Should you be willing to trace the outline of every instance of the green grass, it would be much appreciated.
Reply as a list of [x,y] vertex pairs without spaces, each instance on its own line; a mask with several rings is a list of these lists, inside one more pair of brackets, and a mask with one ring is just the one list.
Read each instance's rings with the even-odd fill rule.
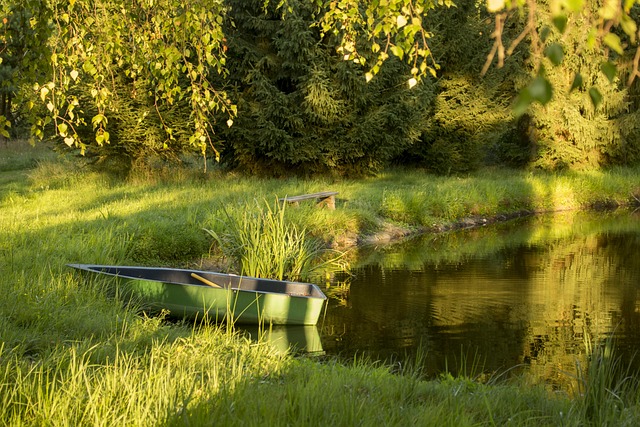
[[578,412],[578,417],[589,421],[595,425],[605,425],[610,424],[612,420],[619,420],[630,424],[636,421],[640,415],[639,398],[640,377],[638,372],[634,371],[628,366],[622,363],[620,358],[613,353],[613,343],[610,339],[597,343],[585,342],[585,347],[590,355],[587,366],[576,366],[577,391],[579,404],[573,408]]
[[473,215],[492,215],[517,211],[586,207],[598,203],[631,203],[639,193],[640,169],[615,169],[607,172],[558,175],[508,171],[487,171],[471,176],[455,178],[434,177],[417,171],[392,171],[365,180],[269,180],[189,170],[157,176],[138,174],[123,178],[99,172],[43,148],[0,147],[0,339],[0,425],[293,425],[570,425],[634,425],[640,419],[637,387],[625,387],[629,377],[595,363],[581,378],[585,387],[573,396],[552,392],[521,379],[511,383],[445,376],[425,382],[419,373],[366,361],[311,360],[280,354],[264,342],[249,341],[223,325],[170,323],[161,317],[147,317],[112,293],[110,281],[101,278],[87,279],[64,266],[68,263],[175,265],[205,265],[220,250],[204,229],[213,227],[222,220],[220,207],[256,212],[255,201],[325,190],[340,191],[335,212],[305,204],[287,209],[285,222],[323,245],[351,243],[392,223],[413,229],[454,222]]
[[244,275],[282,280],[309,280],[312,272],[320,267],[333,264],[339,267],[345,267],[339,263],[340,254],[322,258],[330,252],[316,239],[309,238],[305,228],[300,228],[289,221],[285,214],[288,210],[286,204],[281,203],[276,199],[273,204],[265,200],[262,204],[256,200],[254,204],[237,206],[233,212],[223,206],[220,210],[221,221],[215,224],[215,229],[205,229],[207,233],[213,237],[224,256],[233,260],[237,271]]

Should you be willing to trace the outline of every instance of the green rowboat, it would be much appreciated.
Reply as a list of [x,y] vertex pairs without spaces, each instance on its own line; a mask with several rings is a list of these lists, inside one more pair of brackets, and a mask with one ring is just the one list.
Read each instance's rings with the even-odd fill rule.
[[68,266],[79,270],[121,278],[124,282],[120,289],[151,308],[168,310],[172,316],[201,318],[205,315],[214,320],[230,320],[236,323],[245,324],[302,325],[315,325],[322,311],[326,297],[318,287],[313,284],[274,280],[187,269],[79,264],[69,264]]

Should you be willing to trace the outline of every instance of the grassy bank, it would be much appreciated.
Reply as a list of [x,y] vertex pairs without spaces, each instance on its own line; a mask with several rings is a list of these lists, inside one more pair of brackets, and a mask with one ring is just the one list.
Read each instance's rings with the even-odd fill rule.
[[[610,382],[616,375],[610,372],[585,378],[580,396],[569,396],[522,383],[485,383],[444,375],[437,381],[425,381],[411,368],[386,367],[359,361],[346,365],[329,360],[321,362],[277,354],[269,345],[244,339],[223,326],[168,323],[159,317],[147,318],[108,293],[108,280],[82,278],[64,266],[68,263],[176,265],[204,265],[219,252],[212,237],[202,229],[218,230],[225,215],[237,215],[278,197],[327,190],[340,191],[336,210],[317,209],[309,203],[286,209],[287,220],[325,243],[345,248],[359,241],[388,238],[414,230],[439,228],[528,211],[579,208],[602,204],[630,204],[640,197],[640,168],[558,175],[505,171],[488,171],[461,178],[434,177],[417,171],[391,171],[377,177],[360,180],[260,180],[215,172],[204,175],[197,169],[169,169],[122,178],[99,172],[46,150],[12,146],[0,148],[0,290],[0,425],[255,425],[414,425],[534,425],[635,424],[640,418],[639,395]],[[606,360],[594,352],[594,362]],[[594,363],[594,369],[612,364]]]

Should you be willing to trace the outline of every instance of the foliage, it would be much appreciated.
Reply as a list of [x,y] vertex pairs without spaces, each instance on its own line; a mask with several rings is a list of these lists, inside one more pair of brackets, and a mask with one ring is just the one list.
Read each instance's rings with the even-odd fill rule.
[[228,56],[237,60],[229,62],[229,82],[233,87],[239,110],[233,128],[219,130],[227,145],[225,156],[244,170],[274,175],[322,173],[330,171],[337,173],[365,174],[377,171],[393,157],[417,141],[428,113],[432,90],[430,82],[410,90],[404,84],[410,69],[398,61],[389,61],[376,79],[367,83],[360,66],[335,54],[337,43],[333,36],[323,36],[313,21],[319,12],[311,3],[302,1],[288,2],[286,11],[271,4],[262,12],[263,2],[231,2],[230,16],[235,26],[228,29],[229,48]]
[[[175,0],[144,1],[125,4],[111,0],[41,2],[30,0],[20,3],[31,19],[20,23],[22,32],[37,31],[42,45],[36,50],[38,55],[32,66],[39,70],[29,73],[29,89],[22,88],[27,116],[33,122],[32,133],[40,139],[51,133],[58,135],[68,146],[78,146],[83,153],[91,145],[99,148],[113,142],[123,154],[135,154],[141,143],[128,141],[125,133],[136,126],[146,128],[158,125],[162,131],[151,139],[151,150],[179,150],[185,143],[178,147],[172,146],[179,133],[183,133],[191,147],[196,147],[204,154],[211,143],[211,120],[213,113],[222,112],[231,117],[235,110],[223,90],[212,85],[210,77],[224,72],[225,48],[221,26],[225,5],[219,0],[205,0],[186,3]],[[137,124],[122,124],[131,97],[134,101],[135,113],[131,119]],[[182,110],[181,114],[171,115],[173,109]],[[111,128],[124,127],[112,135]],[[26,85],[27,79],[17,80]],[[11,16],[4,21],[14,22]]]
[[[535,54],[534,66],[536,74],[521,91],[515,106],[516,115],[523,114],[532,103],[547,104],[558,89],[546,75],[545,60],[558,66],[576,50],[572,37],[565,37],[568,30],[582,32],[584,36],[579,42],[578,53],[602,55],[599,72],[611,82],[618,77],[627,76],[627,84],[631,85],[639,74],[640,58],[640,46],[637,42],[638,31],[636,1],[601,0],[596,2],[587,2],[580,0],[487,0],[487,9],[495,15],[495,25],[493,49],[487,59],[485,71],[496,57],[498,66],[502,66],[505,60],[524,39],[529,38],[531,52]],[[579,88],[585,88],[593,107],[597,108],[602,102],[604,97],[598,84],[582,74],[581,70],[575,70],[568,77],[571,82],[569,92]],[[509,47],[505,49],[504,30],[510,19],[523,13],[527,15],[527,24],[517,36],[505,38],[510,41]],[[621,70],[629,67],[633,68],[630,72]],[[634,49],[635,45],[635,57],[631,59]]]
[[[553,97],[544,105],[536,104],[528,109],[528,116],[521,122],[535,153],[534,165],[548,169],[571,168],[595,168],[606,165],[636,162],[640,160],[640,130],[636,124],[639,117],[632,95],[637,82],[630,87],[626,87],[622,77],[607,76],[603,71],[612,54],[583,43],[591,37],[591,17],[598,15],[598,5],[584,6],[583,14],[574,16],[572,25],[561,31],[550,31],[546,38],[547,46],[563,45],[563,61],[555,62],[546,56],[533,53],[532,58],[553,88]],[[539,7],[537,28],[543,27],[552,13]],[[601,97],[597,103],[592,102],[595,87]],[[575,87],[575,75],[579,75],[583,84]]]
[[[477,4],[494,15],[493,45],[488,53],[481,73],[485,74],[495,60],[499,68],[505,64],[505,59],[513,54],[524,40],[528,41],[529,49],[557,65],[567,56],[565,40],[551,40],[548,36],[554,32],[564,34],[567,29],[582,27],[587,33],[582,47],[603,53],[606,57],[601,71],[611,80],[617,75],[618,56],[624,59],[637,43],[637,17],[633,9],[637,1],[602,0],[594,3],[576,0],[488,0]],[[427,30],[426,18],[440,6],[452,6],[453,2],[441,0],[407,0],[373,1],[362,7],[356,0],[329,1],[321,21],[325,32],[332,32],[341,35],[340,51],[345,53],[345,60],[354,59],[363,65],[369,62],[362,55],[363,48],[357,45],[363,40],[367,40],[366,48],[377,55],[375,63],[368,74],[369,79],[380,70],[380,66],[391,54],[414,65],[409,85],[416,85],[417,79],[431,73],[434,77],[441,66],[431,48],[431,38],[436,32]],[[522,90],[515,108],[517,114],[522,114],[534,101],[545,105],[552,97],[555,86],[546,78],[544,69],[539,58],[534,65],[536,74]],[[597,86],[585,82],[581,73],[572,74],[574,87],[587,86],[593,106],[598,106],[602,100],[602,94]],[[633,70],[629,75],[629,85],[639,74],[640,56],[637,52],[632,62]],[[526,23],[516,34],[509,31],[515,21],[519,21],[524,15]],[[538,21],[541,9],[545,17],[541,26]]]
[[[341,42],[337,52],[344,54],[344,59],[366,66],[370,69],[366,74],[366,79],[371,80],[381,69],[382,64],[392,55],[400,60],[406,59],[407,63],[412,63],[411,76],[407,81],[409,87],[415,86],[419,78],[428,75],[435,77],[440,66],[434,60],[428,41],[434,35],[426,29],[424,20],[428,14],[439,6],[454,6],[452,0],[428,0],[416,1],[408,0],[372,1],[363,5],[356,0],[343,0],[338,2],[326,1],[324,5],[326,11],[321,20],[323,33],[333,33],[340,36]],[[370,61],[371,53],[374,57]],[[369,63],[374,63],[369,68]]]
[[113,158],[133,164],[155,156],[177,159],[182,151],[193,151],[219,158],[248,172],[276,175],[321,173],[362,174],[377,172],[391,160],[416,163],[438,173],[465,172],[487,161],[520,166],[530,164],[545,168],[586,167],[639,161],[640,149],[635,98],[638,91],[637,12],[636,1],[499,0],[451,2],[447,0],[377,0],[364,4],[355,0],[305,2],[300,0],[268,1],[200,0],[186,4],[177,0],[144,1],[122,4],[113,0],[67,1],[11,0],[2,4],[0,26],[0,135],[29,123],[36,138],[52,136],[98,159]]
[[[459,71],[448,62],[449,52],[456,52],[462,47],[472,46],[484,55],[482,68],[477,68],[477,57],[472,50],[468,56],[474,74],[490,77],[481,84],[488,99],[496,103],[489,110],[510,124],[480,135],[483,140],[489,137],[488,150],[481,145],[480,153],[489,154],[489,159],[516,165],[530,164],[549,169],[568,167],[590,168],[623,162],[632,163],[640,160],[635,100],[640,55],[637,40],[637,9],[635,1],[620,2],[616,1],[585,2],[581,1],[489,0],[470,7],[467,1],[455,2],[467,13],[452,12],[458,17],[453,20],[463,35],[469,22],[476,20],[476,30],[486,22],[488,12],[494,15],[494,27],[478,31],[494,40],[480,38],[475,41],[455,35],[449,36],[439,51],[438,34],[447,33],[447,22],[432,18],[442,16],[443,8],[433,8],[441,2],[426,1],[412,2],[397,1],[381,2],[377,12],[372,9],[377,3],[359,9],[354,1],[331,2],[324,23],[342,35],[342,47],[350,58],[360,56],[363,49],[349,49],[354,40],[369,38],[367,46],[377,52],[380,44],[376,37],[385,36],[388,48],[393,47],[396,37],[402,39],[408,15],[424,34],[424,28],[439,28],[430,35],[428,49],[398,50],[406,54],[403,60],[417,63],[428,59],[437,63],[439,81],[473,84],[470,75],[454,75]],[[473,111],[474,103],[459,97],[455,100],[465,108],[453,108],[442,116],[451,127],[462,124],[463,134],[459,128],[425,136],[423,142],[410,150],[410,156],[441,172],[454,171],[462,165],[462,170],[474,167],[468,160],[478,158],[478,145],[473,142],[474,135],[464,131],[469,125],[489,121],[484,116],[475,116],[475,120],[463,117],[469,111]],[[498,69],[513,66],[517,68],[503,75],[504,86],[496,85],[491,65],[496,62]],[[513,105],[516,122],[509,119],[503,107],[518,90],[519,94]],[[437,91],[446,102],[451,98],[446,87]],[[429,13],[414,21],[416,11]],[[418,34],[417,28],[406,33]],[[436,106],[434,117],[439,114]]]
[[[525,31],[539,31],[545,34],[544,43],[511,46],[509,59],[499,68],[487,67],[489,34],[497,35],[488,24],[488,15],[485,9],[472,2],[459,1],[455,9],[441,9],[431,12],[427,21],[439,24],[439,30],[432,40],[432,49],[442,67],[441,78],[437,81],[435,102],[428,132],[424,133],[420,143],[412,146],[400,161],[416,161],[434,171],[444,173],[473,169],[474,165],[496,163],[514,166],[532,166],[547,169],[592,169],[607,165],[635,163],[640,160],[640,142],[638,138],[636,102],[637,82],[626,88],[624,76],[629,70],[619,73],[620,77],[612,80],[605,73],[611,54],[594,46],[586,46],[584,40],[589,38],[593,16],[598,14],[598,4],[584,5],[584,14],[572,16],[573,22],[561,31],[547,27],[553,11],[544,4],[537,4],[535,16],[510,13],[502,28],[499,36],[516,41]],[[521,89],[527,93],[532,87],[545,97],[545,102],[531,104],[532,98],[523,102],[523,95],[513,103],[514,94]],[[596,107],[593,102],[594,87],[602,97]],[[554,57],[554,48],[562,44],[562,58]],[[583,84],[575,86],[575,75],[579,76]],[[544,92],[549,88],[553,88],[553,96]]]
[[0,135],[10,138],[9,129],[17,130],[15,125],[21,122],[21,118],[17,112],[17,105],[22,103],[21,95],[24,90],[50,69],[43,59],[50,55],[47,46],[47,40],[48,30],[46,21],[38,20],[34,11],[34,2],[27,1],[21,2],[8,1],[0,4],[0,56]]
[[[429,26],[439,28],[431,39],[431,51],[442,67],[434,84],[436,95],[433,99],[425,128],[419,142],[411,146],[395,161],[402,164],[417,164],[439,174],[466,172],[487,164],[498,163],[516,164],[506,154],[506,146],[513,142],[515,124],[511,110],[513,95],[519,81],[527,78],[528,74],[525,65],[527,51],[523,48],[514,53],[512,60],[500,69],[492,68],[481,77],[481,69],[489,50],[491,28],[486,10],[475,1],[463,0],[456,2],[456,8],[440,8],[431,12],[425,21]],[[513,155],[525,157],[528,148],[516,147]],[[509,32],[517,32],[520,25],[515,25]],[[526,157],[518,165],[527,163],[530,159]]]

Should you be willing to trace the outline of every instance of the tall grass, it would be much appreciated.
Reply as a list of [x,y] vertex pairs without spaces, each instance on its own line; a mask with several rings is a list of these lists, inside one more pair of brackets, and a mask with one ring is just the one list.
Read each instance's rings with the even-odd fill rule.
[[[185,411],[204,402],[215,402],[221,393],[233,394],[235,389],[250,379],[277,374],[289,364],[286,358],[278,355],[266,345],[248,345],[236,335],[211,326],[199,327],[191,336],[188,330],[182,329],[180,337],[175,331],[146,344],[141,340],[131,341],[115,335],[93,344],[57,345],[47,356],[37,360],[29,360],[10,350],[0,348],[0,425],[105,426],[123,425],[140,426],[161,425],[169,420],[180,421]],[[157,330],[158,325],[147,319],[148,324],[140,326]]]
[[613,339],[609,338],[600,343],[592,344],[587,335],[585,343],[589,357],[587,366],[576,365],[577,385],[577,396],[575,408],[580,419],[587,420],[593,425],[630,425],[638,421],[638,407],[640,396],[640,372],[631,368],[629,362],[623,363],[622,358],[614,353]]
[[[492,214],[506,209],[538,208],[533,192],[555,194],[554,176],[499,172],[466,178],[439,178],[416,172],[392,172],[361,181],[264,180],[218,174],[193,180],[182,174],[177,182],[167,178],[145,182],[142,175],[129,182],[64,163],[47,151],[39,164],[30,149],[7,152],[0,149],[0,344],[0,425],[14,426],[121,425],[144,426],[169,425],[408,425],[574,425],[639,421],[638,391],[621,392],[607,382],[599,389],[585,386],[582,393],[588,400],[518,384],[483,384],[464,377],[425,381],[409,372],[401,372],[373,361],[346,363],[329,360],[320,362],[280,355],[265,343],[250,341],[221,326],[181,323],[144,315],[106,292],[106,279],[87,279],[70,271],[64,264],[78,262],[116,264],[189,265],[206,256],[212,239],[202,229],[214,229],[222,241],[227,238],[226,220],[238,233],[248,227],[243,245],[253,245],[254,250],[286,253],[286,247],[275,250],[264,229],[283,242],[288,234],[311,248],[281,271],[304,272],[307,267],[297,268],[320,248],[308,236],[327,242],[346,232],[356,236],[377,231],[386,221],[406,221],[405,225],[429,224],[433,218],[444,222],[470,214]],[[630,168],[601,175],[570,176],[569,185],[580,197],[561,197],[585,205],[595,199],[624,200],[640,180],[640,170]],[[330,189],[341,192],[337,211],[273,207],[253,201]],[[596,405],[611,405],[622,395],[624,404],[616,414]],[[393,207],[384,194],[399,202]],[[227,206],[229,217],[216,207]]]
[[[243,206],[232,211],[222,208],[223,216],[215,229],[205,229],[217,242],[224,255],[234,260],[243,274],[254,277],[259,277],[296,280],[307,279],[313,271],[323,264],[318,262],[327,251],[320,240],[309,238],[306,229],[288,220],[285,214],[286,205],[276,200],[272,206],[266,199],[263,203],[256,201],[253,205]],[[337,262],[338,257],[333,257],[329,262]]]
[[[588,208],[595,206],[611,206],[638,205],[637,196],[640,192],[640,167],[630,168],[615,168],[605,172],[568,172],[564,174],[554,174],[538,171],[524,172],[505,170],[487,170],[466,176],[454,177],[436,177],[417,172],[395,173],[390,172],[377,178],[379,194],[371,196],[376,198],[380,215],[396,222],[422,227],[435,228],[466,218],[478,216],[491,217],[497,214],[510,214],[520,212],[541,212]],[[357,194],[368,194],[366,189]]]

